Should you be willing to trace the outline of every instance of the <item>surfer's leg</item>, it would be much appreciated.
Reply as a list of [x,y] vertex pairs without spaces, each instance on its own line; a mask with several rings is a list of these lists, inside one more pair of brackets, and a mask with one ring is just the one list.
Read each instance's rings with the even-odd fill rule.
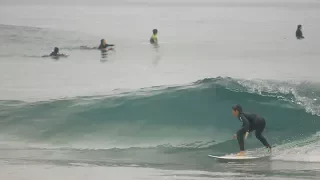
[[271,147],[264,136],[263,137],[262,132],[256,131],[255,134],[257,139],[260,140],[260,141],[265,147],[270,148],[271,148]]
[[243,130],[239,130],[237,133],[237,139],[239,144],[240,150],[240,151],[244,151],[244,136],[245,132]]
[[266,125],[265,121],[264,120],[263,118],[261,122],[262,123],[257,124],[255,135],[258,140],[260,140],[260,141],[265,147],[269,148],[271,147],[264,136],[262,135],[262,131],[263,132]]

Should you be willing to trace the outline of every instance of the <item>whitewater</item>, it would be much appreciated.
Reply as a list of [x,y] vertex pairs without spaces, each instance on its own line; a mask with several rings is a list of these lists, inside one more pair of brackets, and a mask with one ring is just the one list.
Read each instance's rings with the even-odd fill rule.
[[[224,1],[188,0],[160,1],[156,0],[148,1],[64,1],[13,0],[0,2],[0,175],[1,179],[136,179],[238,179],[270,179],[274,180],[303,179],[320,179],[320,108],[319,37],[320,2],[296,0],[266,1],[232,0]],[[208,154],[219,155],[238,152],[237,141],[230,139],[242,124],[231,113],[231,106],[241,104],[246,112],[256,113],[266,118],[267,126],[264,135],[274,147],[270,161],[242,163],[219,163],[207,157]],[[249,154],[262,155],[268,152],[252,134],[245,142]],[[109,44],[116,44],[116,51],[105,53],[94,50],[82,50],[80,46],[97,46],[103,37]],[[153,28],[159,29],[160,48],[156,50],[148,43]],[[53,59],[41,57],[50,53],[55,46],[59,47],[61,52],[69,54],[68,58]],[[297,24],[302,24],[305,40],[298,40],[294,37]]]

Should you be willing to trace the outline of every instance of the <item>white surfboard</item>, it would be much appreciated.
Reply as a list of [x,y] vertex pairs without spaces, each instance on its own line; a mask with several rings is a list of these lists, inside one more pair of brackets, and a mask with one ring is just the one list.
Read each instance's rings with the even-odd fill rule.
[[252,156],[242,156],[230,155],[220,156],[208,155],[209,157],[214,158],[220,161],[243,161],[263,159],[267,158],[267,159],[271,156],[264,156],[260,157]]

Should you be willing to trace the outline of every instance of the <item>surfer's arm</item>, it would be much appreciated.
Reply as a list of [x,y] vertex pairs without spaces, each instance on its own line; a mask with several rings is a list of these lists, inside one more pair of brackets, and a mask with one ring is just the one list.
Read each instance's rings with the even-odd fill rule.
[[249,122],[247,118],[242,114],[239,116],[240,121],[241,120],[243,124],[242,126],[242,130],[245,132],[249,132]]

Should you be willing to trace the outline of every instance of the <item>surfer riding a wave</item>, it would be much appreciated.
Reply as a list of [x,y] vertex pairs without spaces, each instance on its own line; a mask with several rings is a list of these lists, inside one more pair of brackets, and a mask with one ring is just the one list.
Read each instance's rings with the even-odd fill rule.
[[240,150],[240,152],[236,154],[238,155],[236,156],[243,156],[245,155],[244,148],[244,139],[247,138],[248,134],[253,131],[255,130],[255,135],[258,140],[267,148],[271,151],[271,147],[265,138],[262,134],[265,128],[266,124],[265,119],[255,114],[244,113],[241,106],[237,105],[232,107],[232,112],[233,116],[237,117],[243,124],[242,126],[233,137],[233,139],[237,138],[239,144]]

